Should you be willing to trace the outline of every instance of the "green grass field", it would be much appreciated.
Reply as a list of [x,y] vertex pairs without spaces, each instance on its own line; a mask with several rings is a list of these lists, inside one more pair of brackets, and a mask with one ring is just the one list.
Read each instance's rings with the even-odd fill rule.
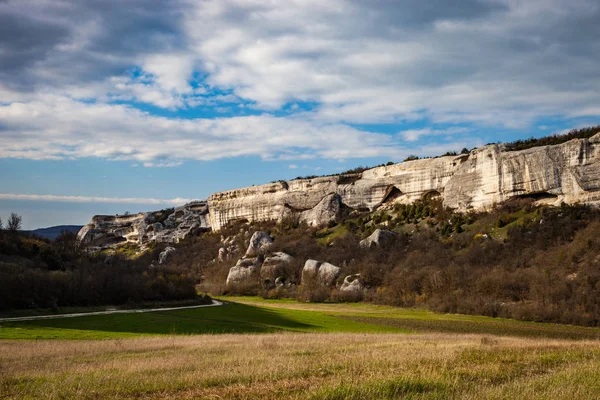
[[247,333],[304,332],[324,333],[331,332],[396,333],[471,333],[507,336],[576,339],[600,339],[600,329],[550,324],[544,324],[475,316],[440,314],[418,309],[405,309],[360,303],[354,304],[308,304],[287,300],[265,300],[255,297],[231,297],[222,299],[227,303],[220,307],[216,307],[145,313],[101,315],[72,318],[61,318],[30,321],[0,323],[0,339],[111,339],[153,335]]
[[289,300],[265,300],[254,297],[229,297],[225,306],[160,312],[103,315],[21,322],[0,323],[0,398],[95,399],[99,398],[154,399],[177,398],[278,399],[282,398],[346,400],[357,399],[517,399],[600,399],[600,329],[536,323],[472,316],[439,314],[417,309],[404,309],[366,304],[327,304],[301,303]]

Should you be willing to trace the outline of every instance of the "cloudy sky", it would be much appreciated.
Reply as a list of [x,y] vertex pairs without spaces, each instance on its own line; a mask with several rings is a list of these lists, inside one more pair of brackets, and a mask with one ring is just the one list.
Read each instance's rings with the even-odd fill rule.
[[307,175],[332,173],[358,166],[403,160],[407,155],[431,156],[493,142],[545,135],[599,122],[600,112],[600,3],[596,0],[169,0],[0,0],[0,215],[4,220],[12,210],[23,215],[26,228],[70,223],[85,224],[93,214],[132,212],[163,208],[206,196],[215,191]]

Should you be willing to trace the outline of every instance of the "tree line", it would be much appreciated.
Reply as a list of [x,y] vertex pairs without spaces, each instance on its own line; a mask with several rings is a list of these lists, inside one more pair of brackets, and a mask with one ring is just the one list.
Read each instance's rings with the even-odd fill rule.
[[30,233],[21,231],[22,218],[13,212],[7,221],[6,228],[0,231],[0,309],[51,308],[82,306],[137,304],[144,302],[157,302],[177,300],[199,300],[195,288],[198,279],[185,268],[172,266],[155,266],[154,261],[163,247],[158,247],[135,258],[130,258],[120,252],[103,252],[91,254],[84,250],[73,232],[64,232],[54,240],[50,240],[38,237]]

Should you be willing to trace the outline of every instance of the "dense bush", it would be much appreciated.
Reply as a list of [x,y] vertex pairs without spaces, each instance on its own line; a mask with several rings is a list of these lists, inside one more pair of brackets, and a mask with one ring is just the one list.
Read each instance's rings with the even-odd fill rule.
[[142,302],[193,299],[197,297],[195,287],[197,278],[189,269],[175,266],[150,266],[152,261],[157,257],[158,250],[147,253],[134,260],[118,255],[108,255],[104,254],[90,255],[82,252],[74,234],[65,232],[54,241],[50,241],[14,232],[0,232],[0,281],[2,285],[0,292],[0,309],[41,308],[53,308],[71,306],[117,305]]

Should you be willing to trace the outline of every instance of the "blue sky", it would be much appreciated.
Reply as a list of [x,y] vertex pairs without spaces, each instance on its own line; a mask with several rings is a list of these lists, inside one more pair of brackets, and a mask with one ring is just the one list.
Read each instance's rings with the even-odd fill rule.
[[361,166],[403,160],[407,155],[432,156],[500,141],[558,133],[572,128],[598,124],[600,113],[600,3],[590,0],[501,0],[427,1],[292,0],[267,2],[256,0],[130,0],[126,2],[114,0],[10,0],[0,2],[0,215],[5,221],[10,211],[22,214],[25,228],[85,223],[95,214],[144,211],[178,205],[188,200],[205,198],[212,192],[308,175],[329,174]]

